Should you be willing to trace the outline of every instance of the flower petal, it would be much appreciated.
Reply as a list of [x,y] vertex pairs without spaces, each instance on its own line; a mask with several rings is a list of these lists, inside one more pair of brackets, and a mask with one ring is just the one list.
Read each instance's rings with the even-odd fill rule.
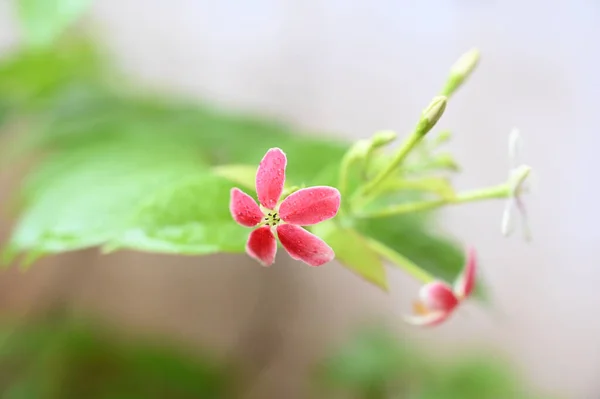
[[285,181],[285,170],[287,162],[286,156],[280,148],[271,148],[266,154],[261,161],[256,174],[256,186],[259,202],[265,207],[269,209],[274,209],[278,202],[282,193]]
[[509,160],[511,169],[517,167],[520,163],[520,157],[522,150],[523,144],[519,129],[513,128],[509,135]]
[[437,311],[433,311],[435,312],[430,312],[423,315],[407,315],[403,317],[406,322],[418,326],[425,326],[430,327],[438,325],[443,322],[450,316],[451,312]]
[[277,234],[282,245],[293,259],[300,260],[312,266],[320,266],[334,259],[335,255],[334,251],[323,241],[318,237],[298,226],[289,224],[282,224],[277,227]]
[[476,252],[474,248],[471,248],[468,250],[465,268],[457,280],[454,289],[456,297],[460,300],[468,297],[472,292],[474,288],[475,284],[476,273],[477,263]]
[[514,227],[514,218],[513,213],[514,213],[513,209],[516,205],[515,204],[515,197],[511,197],[506,201],[504,210],[502,215],[501,230],[503,236],[507,237],[513,233]]
[[303,189],[297,191],[288,196],[281,204],[279,210],[279,215],[285,222],[304,226],[308,225],[312,225],[334,217],[337,213],[339,209],[341,199],[339,191],[335,188],[327,186],[317,186]]
[[246,245],[246,251],[248,255],[259,261],[264,266],[269,266],[273,264],[277,248],[276,239],[268,226],[264,226],[252,231]]
[[440,281],[434,281],[423,286],[419,293],[420,298],[426,308],[432,311],[439,311],[448,312],[453,310],[457,306],[459,302],[452,289],[447,283]]
[[532,241],[532,235],[530,227],[528,221],[527,211],[524,203],[520,197],[516,197],[515,200],[516,207],[519,212],[521,221],[521,226],[524,237],[526,241]]
[[230,194],[230,204],[229,206],[231,214],[234,220],[241,225],[248,227],[254,227],[259,223],[264,216],[258,205],[252,197],[237,188],[232,188]]

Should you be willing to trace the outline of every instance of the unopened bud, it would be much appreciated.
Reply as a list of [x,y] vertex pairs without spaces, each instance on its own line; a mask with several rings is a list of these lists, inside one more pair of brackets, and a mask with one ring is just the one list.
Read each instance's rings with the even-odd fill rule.
[[436,155],[433,160],[432,164],[435,168],[447,170],[452,171],[459,171],[460,167],[453,157],[450,153],[443,152]]
[[346,154],[345,157],[348,162],[353,162],[359,160],[365,159],[370,152],[371,144],[370,140],[363,139],[359,140],[353,144]]
[[371,140],[373,148],[379,148],[384,146],[394,141],[397,137],[396,132],[389,130],[382,131],[376,132],[373,136]]
[[480,57],[480,53],[478,49],[474,48],[463,54],[455,63],[451,68],[450,75],[446,84],[446,85],[442,91],[442,94],[449,97],[457,90],[472,73],[478,64]]
[[444,96],[436,96],[428,106],[423,112],[420,120],[418,126],[417,124],[416,132],[419,136],[423,136],[429,132],[432,129],[443,114],[445,110],[447,102],[447,98]]

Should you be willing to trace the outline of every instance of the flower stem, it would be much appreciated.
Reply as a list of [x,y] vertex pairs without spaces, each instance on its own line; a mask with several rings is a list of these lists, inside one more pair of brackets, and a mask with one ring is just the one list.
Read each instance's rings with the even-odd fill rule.
[[367,196],[373,192],[377,187],[382,182],[402,163],[413,149],[421,140],[421,135],[411,134],[407,140],[403,142],[402,146],[396,154],[395,156],[385,169],[384,169],[377,175],[366,185],[364,187],[361,194]]
[[432,200],[405,203],[392,206],[372,212],[368,212],[356,215],[361,218],[375,218],[384,217],[407,213],[434,209],[445,205],[458,204],[488,199],[505,198],[510,196],[510,186],[505,183],[500,185],[482,189],[468,191],[459,194],[454,197]]
[[386,167],[382,170],[369,182],[363,187],[359,194],[365,196],[369,195],[388,177],[394,172],[429,131],[433,128],[444,112],[446,105],[447,97],[440,96],[433,99],[429,106],[424,110],[419,121],[409,136],[401,145],[394,157]]
[[339,177],[338,187],[343,199],[345,196],[347,191],[348,183],[348,174],[350,166],[352,160],[346,156],[342,159],[340,168]]
[[391,248],[388,247],[382,243],[374,239],[367,238],[367,245],[375,252],[385,259],[389,261],[394,265],[402,269],[418,281],[424,283],[428,283],[434,280],[434,276],[430,274],[407,258],[402,255]]

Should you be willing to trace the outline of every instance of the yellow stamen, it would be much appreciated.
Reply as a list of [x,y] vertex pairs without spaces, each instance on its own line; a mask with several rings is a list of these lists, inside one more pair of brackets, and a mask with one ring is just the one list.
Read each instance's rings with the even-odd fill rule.
[[415,301],[414,303],[413,301],[413,312],[417,315],[423,316],[431,312],[429,310],[427,307],[423,302],[419,301]]

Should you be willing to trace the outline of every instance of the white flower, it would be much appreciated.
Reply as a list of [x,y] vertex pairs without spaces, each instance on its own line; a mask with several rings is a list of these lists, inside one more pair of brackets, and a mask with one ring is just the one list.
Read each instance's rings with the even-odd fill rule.
[[509,163],[510,169],[508,183],[510,187],[510,195],[506,203],[505,208],[503,213],[501,229],[504,236],[508,236],[514,231],[515,225],[515,211],[519,214],[522,230],[524,237],[527,241],[531,240],[531,232],[528,224],[526,208],[521,195],[529,190],[528,177],[531,171],[531,167],[520,163],[520,155],[522,147],[522,141],[519,130],[514,127],[509,136]]

